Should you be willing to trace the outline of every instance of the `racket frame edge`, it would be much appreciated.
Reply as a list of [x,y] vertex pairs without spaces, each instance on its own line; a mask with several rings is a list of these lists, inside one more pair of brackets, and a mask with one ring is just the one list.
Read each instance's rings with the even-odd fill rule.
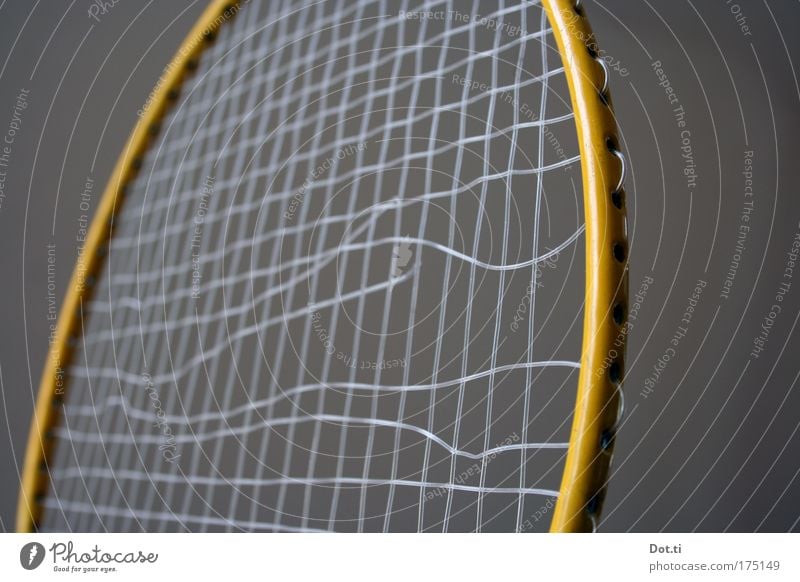
[[564,472],[550,527],[550,532],[571,532],[594,531],[603,499],[621,401],[621,386],[626,335],[625,318],[615,322],[615,307],[627,313],[627,244],[624,201],[619,209],[611,199],[616,190],[620,195],[624,169],[622,155],[619,150],[616,121],[608,92],[608,70],[599,58],[596,42],[580,2],[572,0],[543,0],[565,70],[574,114],[582,164],[585,217],[586,284],[581,362],[574,413]]
[[125,186],[135,178],[142,157],[154,140],[160,123],[185,79],[191,74],[199,56],[208,46],[219,26],[234,16],[240,9],[238,0],[212,0],[184,39],[156,87],[150,105],[142,111],[110,176],[89,229],[85,243],[72,274],[58,318],[54,339],[49,347],[31,422],[20,483],[16,520],[16,532],[36,532],[43,513],[43,501],[49,482],[49,458],[55,444],[52,432],[58,421],[60,409],[68,382],[66,371],[70,364],[76,342],[80,340],[83,322],[82,305],[91,298],[93,286],[90,282],[96,278],[105,260],[108,242],[113,230],[113,218],[124,202]]

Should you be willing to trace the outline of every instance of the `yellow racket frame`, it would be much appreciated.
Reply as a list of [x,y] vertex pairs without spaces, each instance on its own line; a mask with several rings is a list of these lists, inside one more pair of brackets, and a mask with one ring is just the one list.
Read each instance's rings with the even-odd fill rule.
[[[619,189],[623,168],[617,147],[616,126],[607,91],[607,71],[592,51],[593,37],[580,5],[570,0],[542,0],[566,70],[580,147],[586,224],[586,281],[583,344],[574,418],[564,473],[551,524],[552,532],[592,531],[600,508],[618,414],[625,323],[613,315],[626,312],[626,249],[624,205],[612,202],[612,192],[618,201],[625,199]],[[148,108],[143,112],[115,166],[89,230],[79,268],[74,270],[57,324],[56,335],[44,369],[29,434],[19,494],[16,526],[17,532],[34,532],[40,523],[49,475],[48,459],[54,443],[52,430],[56,423],[68,380],[64,374],[83,329],[82,305],[91,298],[93,284],[102,266],[113,227],[113,218],[124,201],[125,187],[135,178],[141,160],[158,131],[160,121],[177,97],[179,88],[219,26],[238,12],[239,2],[212,0],[181,46],[155,92]]]
[[568,0],[543,0],[565,69],[575,118],[582,164],[582,180],[584,193],[586,285],[581,363],[571,435],[559,495],[551,522],[551,532],[593,531],[601,507],[622,400],[621,385],[626,334],[627,294],[627,245],[623,190],[624,161],[619,150],[616,123],[608,91],[608,70],[599,56],[596,43],[580,3]]

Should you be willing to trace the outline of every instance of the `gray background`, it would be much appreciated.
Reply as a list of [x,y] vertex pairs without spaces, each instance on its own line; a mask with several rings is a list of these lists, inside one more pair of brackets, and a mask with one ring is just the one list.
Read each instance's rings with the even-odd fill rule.
[[[602,50],[621,70],[612,74],[612,91],[630,171],[627,183],[631,248],[631,297],[647,277],[652,277],[629,338],[625,420],[619,435],[601,531],[783,531],[800,529],[800,454],[798,373],[800,282],[793,282],[770,329],[765,349],[757,358],[749,354],[773,303],[787,265],[787,252],[800,227],[798,108],[800,93],[793,61],[800,56],[800,39],[793,33],[800,20],[800,5],[795,1],[634,2],[605,0],[586,4]],[[0,272],[4,278],[0,346],[1,430],[0,457],[0,529],[13,530],[18,480],[34,396],[48,344],[47,244],[56,244],[56,297],[62,298],[75,259],[80,197],[87,176],[95,179],[96,193],[107,178],[141,106],[164,65],[204,6],[204,2],[119,2],[96,22],[87,17],[88,1],[54,3],[19,1],[0,4],[0,134],[6,135],[19,89],[29,89],[28,105],[12,146],[0,214]],[[752,151],[753,210],[729,298],[719,297],[736,249],[743,208],[745,151]],[[686,333],[649,394],[644,385],[671,344],[698,280],[706,283]],[[680,128],[652,65],[659,60],[685,112],[686,128]],[[697,179],[694,189],[687,186],[680,130],[688,130]]]

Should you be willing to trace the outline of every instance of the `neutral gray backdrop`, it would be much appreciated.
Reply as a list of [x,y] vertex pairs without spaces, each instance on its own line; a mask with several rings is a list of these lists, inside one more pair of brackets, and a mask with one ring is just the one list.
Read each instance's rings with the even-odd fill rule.
[[[800,270],[789,272],[791,246],[800,231],[800,137],[800,89],[794,64],[800,57],[800,4],[795,0],[755,1],[603,0],[585,3],[599,43],[612,67],[612,92],[630,171],[627,183],[631,248],[631,302],[640,302],[629,340],[625,420],[620,431],[601,531],[800,531],[800,417],[799,362]],[[12,530],[20,469],[35,392],[47,349],[48,321],[47,244],[56,244],[55,299],[61,301],[76,255],[75,233],[81,213],[80,196],[88,177],[101,189],[153,83],[206,3],[202,2],[119,2],[95,22],[87,13],[90,1],[34,2],[15,0],[0,5],[0,135],[7,136],[20,90],[29,91],[10,150],[0,205],[0,273],[3,277],[0,334],[0,531]],[[698,281],[704,284],[688,325],[682,321]],[[754,341],[765,325],[769,330],[763,352],[753,356]],[[747,152],[753,196],[745,198]],[[776,299],[781,283],[790,283],[781,301]],[[633,296],[652,278],[646,292],[638,301]],[[722,297],[726,277],[731,291]],[[670,104],[666,81],[674,93]]]

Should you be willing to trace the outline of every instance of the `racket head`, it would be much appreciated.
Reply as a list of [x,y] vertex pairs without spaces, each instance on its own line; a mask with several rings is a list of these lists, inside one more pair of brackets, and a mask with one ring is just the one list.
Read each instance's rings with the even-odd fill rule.
[[[615,123],[607,90],[608,72],[597,57],[597,50],[582,9],[567,1],[542,2],[563,64],[581,158],[580,166],[585,217],[585,289],[579,378],[566,462],[551,524],[552,531],[584,531],[593,529],[600,507],[621,400],[620,384],[623,368],[627,249],[625,243],[624,197],[621,186],[624,169],[616,135]],[[20,496],[17,527],[22,532],[38,528],[48,485],[48,460],[52,457],[54,442],[53,430],[57,425],[66,385],[65,371],[83,335],[83,311],[103,270],[113,223],[124,204],[127,188],[136,178],[144,157],[154,144],[158,129],[185,80],[196,68],[203,51],[212,44],[217,30],[238,14],[239,6],[226,2],[213,2],[192,30],[173,61],[151,104],[141,117],[113,173],[94,220],[85,246],[84,261],[74,273],[60,317],[56,345],[46,365],[28,444]],[[403,255],[403,240],[398,240],[393,251],[398,247]]]

